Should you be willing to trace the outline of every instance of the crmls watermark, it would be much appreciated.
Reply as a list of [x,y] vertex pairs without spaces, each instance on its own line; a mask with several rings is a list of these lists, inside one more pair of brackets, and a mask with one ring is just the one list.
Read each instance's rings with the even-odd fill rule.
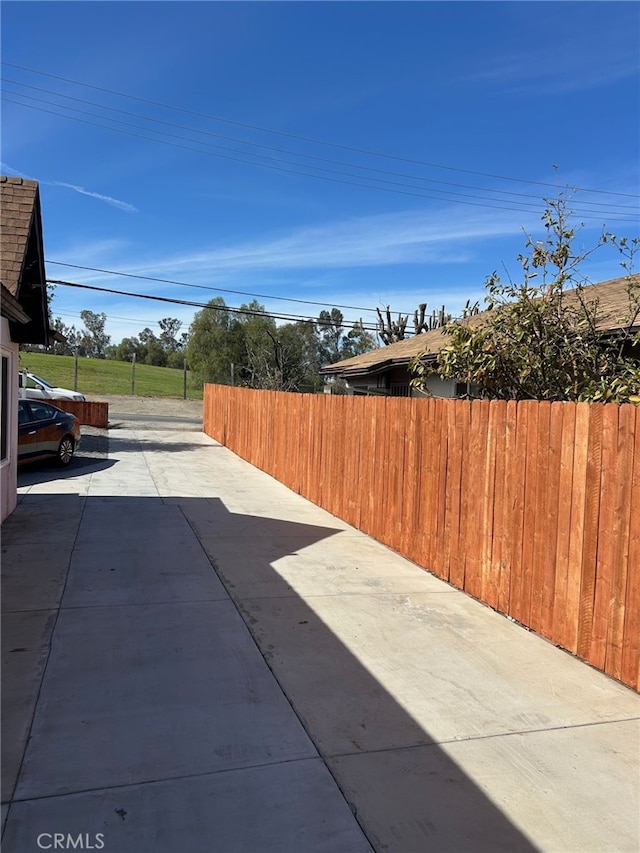
[[37,844],[40,849],[45,850],[102,850],[105,846],[103,833],[96,833],[95,835],[88,833],[81,833],[76,835],[69,833],[42,833],[37,836]]

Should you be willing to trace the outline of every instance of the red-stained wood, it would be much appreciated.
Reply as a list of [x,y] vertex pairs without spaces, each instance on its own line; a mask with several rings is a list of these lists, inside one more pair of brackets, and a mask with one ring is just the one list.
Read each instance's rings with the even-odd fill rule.
[[506,614],[510,613],[510,594],[512,563],[514,548],[512,522],[516,497],[517,473],[514,469],[516,457],[516,431],[517,401],[507,401],[504,411],[504,457],[502,461],[502,484],[503,500],[501,513],[495,515],[497,527],[495,529],[493,558],[499,574],[498,581],[498,598],[497,607],[499,611]]
[[546,495],[542,496],[545,519],[545,534],[542,541],[543,561],[542,583],[543,585],[541,634],[549,639],[553,639],[553,626],[556,592],[557,552],[557,544],[559,524],[559,497],[561,476],[563,437],[563,415],[564,403],[556,402],[551,405],[549,431],[549,445]]
[[447,412],[447,440],[448,448],[445,489],[446,499],[445,512],[442,536],[442,558],[436,562],[436,573],[441,577],[460,589],[464,588],[464,554],[461,541],[461,528],[466,517],[463,480],[466,444],[468,437],[468,421],[471,405],[465,401],[450,400],[446,402]]
[[617,679],[621,679],[628,575],[631,526],[631,499],[634,456],[635,408],[631,405],[622,405],[618,411],[618,425],[616,433],[616,444],[615,535],[613,543],[610,598],[606,622],[606,647],[605,672]]
[[530,625],[532,585],[535,555],[534,545],[536,500],[538,475],[538,419],[539,409],[538,404],[523,400],[519,405],[519,410],[527,417],[527,429],[525,440],[523,474],[524,472],[524,494],[522,540],[522,560],[519,573],[514,579],[517,583],[518,595],[511,597],[517,608],[512,614],[514,618],[526,625]]
[[529,431],[528,422],[531,409],[523,402],[517,402],[516,414],[515,447],[511,469],[511,490],[512,499],[510,504],[509,535],[511,562],[509,600],[509,615],[519,621],[523,620],[523,551],[526,483],[527,439]]
[[497,602],[497,585],[492,580],[492,545],[495,532],[494,528],[496,503],[496,443],[497,439],[496,406],[488,401],[481,401],[483,439],[481,443],[482,451],[482,488],[480,492],[481,500],[481,512],[478,517],[479,523],[478,537],[479,545],[479,598],[495,609]]
[[493,470],[492,474],[493,486],[493,500],[491,508],[491,530],[489,534],[488,523],[483,533],[483,588],[482,597],[491,607],[506,613],[503,597],[502,576],[502,554],[506,492],[505,487],[505,477],[507,453],[508,409],[506,401],[492,401],[490,411],[488,445]]
[[474,400],[471,404],[471,415],[469,433],[469,449],[464,463],[463,484],[465,492],[463,503],[465,510],[465,517],[461,521],[461,537],[465,560],[465,573],[464,590],[478,599],[482,593],[482,571],[481,560],[483,543],[482,528],[485,518],[485,505],[488,499],[487,467],[486,463],[489,401]]
[[602,408],[602,424],[600,500],[596,552],[596,565],[591,640],[588,658],[593,665],[600,669],[604,669],[606,657],[607,633],[612,601],[613,579],[616,568],[615,564],[621,530],[620,507],[618,503],[618,425],[619,407],[615,405],[607,405]]
[[108,403],[95,401],[78,401],[54,400],[50,403],[65,412],[74,415],[78,418],[81,425],[107,429],[108,425]]
[[624,627],[620,678],[626,684],[640,691],[640,406],[635,409],[635,424],[633,440],[633,461],[630,476],[631,485],[628,566],[625,602]]
[[597,539],[599,526],[602,450],[603,404],[592,404],[589,409],[589,433],[587,447],[587,455],[584,532],[581,565],[580,600],[578,623],[578,641],[577,652],[579,656],[590,661],[593,626],[593,618],[596,578]]
[[531,578],[530,611],[528,623],[536,632],[541,633],[543,628],[543,599],[545,568],[548,558],[551,554],[547,507],[548,502],[552,499],[547,487],[550,461],[550,432],[551,402],[542,400],[536,407],[538,416],[535,453],[532,457],[532,461],[535,466],[535,493],[532,489],[531,498],[534,504],[533,527],[529,534],[532,539],[532,544],[530,572]]
[[[434,400],[431,447],[434,462],[432,488],[433,493],[432,504],[432,513],[434,536],[432,540],[432,565],[439,566],[437,573],[442,579],[449,580],[449,544],[446,532],[446,497],[449,486],[449,426],[447,410],[451,405],[455,405],[455,401],[439,400]],[[459,501],[459,485],[457,485],[458,495]]]
[[640,409],[589,404],[493,403],[434,399],[336,398],[326,395],[295,395],[207,385],[203,397],[204,431],[252,464],[280,479],[283,483],[453,583],[637,689],[640,657]]
[[544,624],[549,628],[548,636],[553,642],[566,647],[570,641],[567,631],[569,602],[568,598],[569,592],[570,560],[569,554],[571,527],[573,480],[573,469],[575,437],[576,407],[572,404],[556,403],[553,407],[561,413],[561,427],[557,493],[558,497],[557,514],[557,530],[555,544],[555,575],[553,591],[552,618],[551,625]]

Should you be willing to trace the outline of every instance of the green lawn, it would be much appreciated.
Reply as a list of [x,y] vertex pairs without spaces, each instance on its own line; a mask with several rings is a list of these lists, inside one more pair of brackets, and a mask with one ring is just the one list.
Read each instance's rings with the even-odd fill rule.
[[[97,359],[77,358],[77,390],[87,395],[96,396],[103,394],[132,394],[132,365],[127,362]],[[184,376],[182,370],[135,364],[135,395],[155,397],[184,397]],[[75,359],[71,356],[61,356],[42,353],[20,352],[20,369],[37,374],[53,385],[74,390],[74,381]],[[203,394],[201,385],[187,373],[187,398],[192,399],[202,399]]]

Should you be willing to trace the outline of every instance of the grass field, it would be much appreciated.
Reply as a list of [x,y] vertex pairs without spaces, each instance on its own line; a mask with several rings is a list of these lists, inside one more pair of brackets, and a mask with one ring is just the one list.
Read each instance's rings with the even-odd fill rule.
[[[86,395],[98,397],[102,394],[132,394],[132,365],[127,362],[97,359],[77,358],[77,390]],[[138,396],[161,397],[184,397],[184,375],[182,370],[135,364],[135,383],[133,393]],[[53,385],[74,390],[74,382],[75,360],[73,356],[61,356],[42,353],[20,352],[20,369],[37,374]],[[201,385],[187,373],[187,399],[202,399],[203,394]]]

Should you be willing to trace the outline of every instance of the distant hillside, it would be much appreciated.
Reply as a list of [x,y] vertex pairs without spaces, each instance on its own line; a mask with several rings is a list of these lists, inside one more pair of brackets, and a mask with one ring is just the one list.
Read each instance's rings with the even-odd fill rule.
[[[132,365],[127,362],[100,359],[78,358],[77,390],[86,395],[97,397],[101,394],[132,394]],[[155,397],[183,397],[184,387],[184,376],[182,370],[139,364],[135,365],[135,395]],[[25,370],[38,375],[53,385],[74,390],[74,379],[75,361],[74,357],[28,352],[20,352],[20,369]],[[187,373],[187,398],[192,399],[202,399],[203,394],[201,385]]]

